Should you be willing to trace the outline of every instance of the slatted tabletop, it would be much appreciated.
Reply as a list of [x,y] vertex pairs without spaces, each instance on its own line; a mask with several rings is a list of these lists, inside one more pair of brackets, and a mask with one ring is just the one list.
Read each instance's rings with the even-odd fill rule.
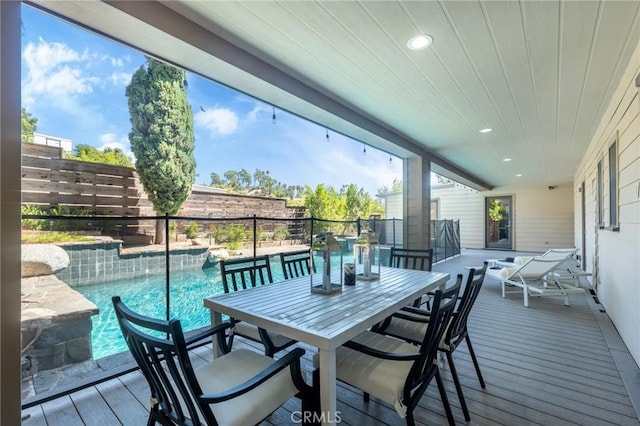
[[444,286],[449,278],[448,273],[422,271],[392,268],[382,268],[380,278],[374,281],[357,281],[356,286],[344,286],[342,292],[327,295],[310,292],[310,277],[302,277],[228,294],[205,298],[204,305],[212,311],[212,324],[221,323],[221,314],[225,314],[261,327],[318,348],[320,372],[321,405],[324,423],[332,424],[336,410],[336,374],[335,349],[378,322],[384,319],[401,307],[408,304],[428,291]]
[[356,286],[344,286],[342,292],[326,295],[310,292],[310,277],[302,277],[233,293],[211,297],[204,299],[204,305],[212,311],[225,314],[251,323],[294,339],[322,349],[331,349],[336,348],[377,322],[382,320],[401,307],[411,302],[423,294],[445,284],[449,277],[447,273],[419,271],[393,268],[383,268],[380,279],[373,281],[357,281]]

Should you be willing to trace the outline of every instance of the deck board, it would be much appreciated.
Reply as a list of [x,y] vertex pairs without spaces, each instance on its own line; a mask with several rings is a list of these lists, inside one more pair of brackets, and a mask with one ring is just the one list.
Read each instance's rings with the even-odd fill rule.
[[[502,299],[499,282],[488,278],[472,311],[469,324],[471,338],[487,385],[485,390],[480,387],[465,343],[453,354],[472,419],[465,423],[446,361],[441,358],[442,372],[456,423],[462,425],[640,425],[636,411],[599,324],[606,315],[597,310],[589,293],[570,295],[571,307],[564,307],[562,297],[531,298],[529,308],[523,307],[521,294],[513,293]],[[146,423],[148,400],[148,387],[139,371],[121,377],[26,410],[22,414],[30,416],[23,421],[24,426],[86,425],[103,424],[142,425]],[[372,398],[370,403],[364,403],[361,391],[339,382],[337,407],[342,417],[341,425],[405,425],[393,408]],[[433,382],[415,411],[416,422],[421,425],[447,425],[437,388]],[[298,400],[291,399],[263,422],[263,426],[294,424],[300,405]],[[434,270],[451,273],[466,272],[463,266],[479,264],[481,252],[476,257],[462,256],[434,266]],[[198,365],[212,359],[212,352],[208,346],[194,350],[194,364]],[[309,376],[314,348],[301,344],[306,352],[301,364]],[[237,338],[234,348],[244,347],[261,351],[259,344]]]
[[96,385],[96,388],[102,397],[113,410],[120,423],[126,426],[129,425],[133,426],[146,424],[148,416],[148,409],[127,389],[123,389],[123,383],[117,380],[112,380]]

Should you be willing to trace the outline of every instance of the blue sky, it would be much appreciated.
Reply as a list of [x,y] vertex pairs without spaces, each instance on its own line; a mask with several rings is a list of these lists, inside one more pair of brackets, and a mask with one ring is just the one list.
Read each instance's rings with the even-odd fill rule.
[[[272,123],[272,106],[188,72],[188,99],[194,113],[196,173],[196,183],[209,185],[212,171],[222,175],[225,171],[245,169],[252,173],[257,169],[268,170],[273,178],[290,185],[316,185],[322,183],[339,189],[342,184],[355,183],[374,196],[381,187],[402,178],[402,161],[368,146],[363,155],[363,144],[330,131],[330,141],[326,140],[325,129],[276,108],[276,124]],[[37,132],[52,136],[72,139],[73,145],[88,144],[98,148],[118,147],[127,153],[131,153],[128,138],[130,126],[125,88],[135,70],[147,62],[142,54],[122,45],[23,6],[22,23],[22,105],[38,119]]]

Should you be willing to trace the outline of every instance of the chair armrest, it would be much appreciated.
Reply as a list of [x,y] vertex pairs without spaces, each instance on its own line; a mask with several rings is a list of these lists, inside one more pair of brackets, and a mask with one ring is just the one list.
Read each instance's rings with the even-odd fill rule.
[[217,335],[219,344],[224,354],[230,352],[225,339],[225,331],[232,326],[229,322],[225,322],[216,326],[206,327],[204,330],[196,332],[185,337],[185,343],[189,349],[197,343],[205,339],[214,335]]
[[[205,394],[200,398],[207,403],[217,403],[229,400],[244,394],[257,387],[287,367],[292,367],[300,375],[300,367],[299,369],[300,358],[304,355],[305,351],[301,348],[295,348],[284,356],[256,375],[238,386],[216,394]],[[297,384],[298,380],[293,378],[294,383]]]
[[362,344],[354,341],[347,341],[343,346],[356,351],[378,358],[399,361],[413,361],[419,358],[422,355],[419,353],[393,353],[381,351]]

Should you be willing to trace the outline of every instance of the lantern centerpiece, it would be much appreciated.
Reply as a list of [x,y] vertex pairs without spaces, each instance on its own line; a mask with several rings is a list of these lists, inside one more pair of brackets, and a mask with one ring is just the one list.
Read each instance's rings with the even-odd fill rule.
[[362,272],[357,274],[357,279],[368,280],[377,280],[380,276],[380,248],[379,241],[374,231],[362,231],[360,235],[357,239],[354,245],[354,254],[355,262],[362,265]]
[[[311,293],[329,294],[342,291],[343,279],[343,259],[342,248],[331,232],[319,233],[315,238],[311,248],[311,256],[312,266],[310,274]],[[335,265],[332,265],[332,253],[339,254],[339,256],[335,256]]]

